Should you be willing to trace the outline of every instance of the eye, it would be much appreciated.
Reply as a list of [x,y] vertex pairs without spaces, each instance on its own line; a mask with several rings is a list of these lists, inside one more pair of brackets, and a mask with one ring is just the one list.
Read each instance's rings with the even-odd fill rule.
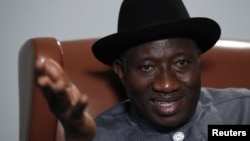
[[153,66],[149,65],[143,65],[141,68],[141,70],[145,72],[149,72],[153,70],[154,70]]
[[177,60],[177,65],[180,66],[184,66],[188,64],[188,61],[186,60],[179,60],[178,62]]
[[190,60],[184,59],[180,59],[176,61],[174,65],[176,69],[179,69],[177,70],[182,69],[186,69],[190,66],[191,62]]

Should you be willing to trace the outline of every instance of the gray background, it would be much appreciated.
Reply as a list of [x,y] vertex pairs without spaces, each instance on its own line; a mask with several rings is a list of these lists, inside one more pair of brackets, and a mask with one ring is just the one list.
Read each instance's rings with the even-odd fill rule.
[[[18,79],[17,62],[19,49],[26,40],[33,37],[50,36],[55,37],[59,40],[81,39],[85,38],[100,37],[107,35],[116,31],[116,26],[119,7],[122,0],[38,0],[1,0],[0,3],[0,85],[0,141],[19,141],[19,112],[18,104]],[[250,10],[250,0],[183,0],[191,16],[203,16],[213,18],[221,25],[222,31],[222,38],[230,39],[249,40],[250,36],[249,28],[250,22],[249,16]]]

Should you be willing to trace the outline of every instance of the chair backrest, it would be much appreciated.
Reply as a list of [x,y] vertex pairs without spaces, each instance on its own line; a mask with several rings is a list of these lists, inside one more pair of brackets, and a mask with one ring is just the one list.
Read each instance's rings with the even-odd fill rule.
[[[35,59],[41,56],[45,57],[49,57],[54,59],[61,64],[69,77],[83,93],[89,94],[89,104],[88,109],[91,115],[95,117],[102,112],[107,109],[125,99],[126,99],[126,95],[118,79],[113,72],[112,68],[101,63],[95,59],[91,51],[91,46],[97,39],[74,40],[66,41],[58,41],[57,39],[50,37],[44,38],[34,38],[27,40],[20,50],[19,55],[19,79],[20,111],[20,141],[61,141],[63,137],[63,130],[59,122],[50,111],[44,98],[39,90],[34,83],[35,75],[34,63]],[[250,79],[249,75],[250,69],[250,42],[239,42],[242,44],[236,44],[230,43],[229,45],[225,43],[221,45],[216,46],[206,53],[202,55],[201,63],[202,77],[202,86],[219,88],[232,87],[243,87],[250,88]],[[224,40],[219,40],[220,44]],[[233,40],[226,40],[227,41],[233,42]],[[245,44],[245,47],[240,46]]]

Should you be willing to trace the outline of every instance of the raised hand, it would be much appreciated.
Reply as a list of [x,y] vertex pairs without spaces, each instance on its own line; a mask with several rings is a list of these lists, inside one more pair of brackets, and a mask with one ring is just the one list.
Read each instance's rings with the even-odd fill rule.
[[38,85],[47,101],[49,106],[51,110],[61,122],[64,128],[65,133],[65,137],[67,141],[79,141],[77,140],[86,141],[90,141],[93,137],[95,133],[95,124],[91,116],[85,110],[88,102],[86,93],[85,95],[81,94],[77,87],[72,83],[60,65],[55,61],[53,59],[39,58],[36,63],[36,69],[37,75],[36,80]]

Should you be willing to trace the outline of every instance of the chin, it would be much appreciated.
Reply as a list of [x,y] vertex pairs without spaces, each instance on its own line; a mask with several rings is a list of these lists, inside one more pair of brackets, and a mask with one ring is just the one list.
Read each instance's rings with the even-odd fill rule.
[[155,121],[154,124],[157,124],[158,128],[166,130],[171,130],[176,129],[183,125],[187,123],[191,117],[190,114],[188,115],[178,115],[177,117],[177,115],[169,117],[162,117],[154,119],[153,121]]

